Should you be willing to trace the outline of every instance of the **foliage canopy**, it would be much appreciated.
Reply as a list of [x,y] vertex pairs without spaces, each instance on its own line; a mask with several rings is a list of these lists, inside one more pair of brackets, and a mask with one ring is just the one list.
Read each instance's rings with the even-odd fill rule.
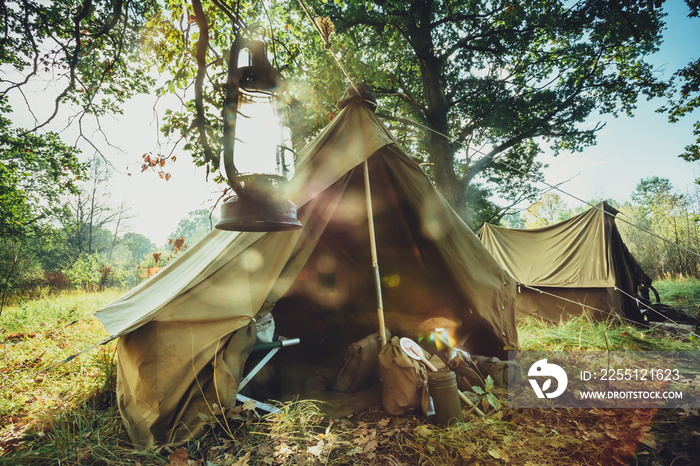
[[[668,85],[657,78],[647,59],[660,45],[664,14],[658,2],[610,2],[606,0],[518,2],[503,0],[379,0],[267,2],[177,1],[89,0],[49,3],[30,0],[4,3],[0,11],[5,24],[2,62],[14,70],[18,80],[3,79],[2,95],[18,90],[43,73],[52,73],[63,86],[55,99],[53,117],[60,103],[78,104],[80,118],[120,112],[120,105],[133,94],[153,89],[158,96],[178,95],[182,106],[166,110],[162,131],[191,153],[195,163],[218,173],[222,141],[221,113],[231,42],[235,33],[260,37],[268,42],[274,64],[288,76],[289,121],[298,148],[335,115],[334,103],[350,81],[371,83],[379,93],[379,110],[401,142],[413,153],[451,205],[474,225],[504,212],[487,199],[495,193],[514,202],[532,194],[542,166],[535,158],[547,145],[555,151],[579,151],[593,143],[601,126],[587,123],[598,114],[632,114],[639,96],[660,96]],[[694,93],[694,67],[677,74]],[[311,24],[321,17],[328,36],[321,39]],[[680,99],[671,114],[680,115],[694,104]],[[335,59],[345,65],[349,78],[339,71]],[[162,166],[171,156],[158,157]]]

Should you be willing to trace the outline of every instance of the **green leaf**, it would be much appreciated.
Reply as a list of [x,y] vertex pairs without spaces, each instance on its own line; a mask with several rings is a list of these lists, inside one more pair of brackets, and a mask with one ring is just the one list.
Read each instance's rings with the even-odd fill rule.
[[487,393],[486,395],[486,399],[491,406],[496,409],[500,409],[500,404],[495,395],[491,393]]

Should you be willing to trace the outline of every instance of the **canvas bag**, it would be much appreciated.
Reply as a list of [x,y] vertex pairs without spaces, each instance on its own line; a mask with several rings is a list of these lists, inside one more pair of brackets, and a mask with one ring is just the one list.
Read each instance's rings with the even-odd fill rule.
[[394,415],[403,415],[414,409],[421,409],[427,414],[429,402],[429,394],[427,388],[427,370],[423,364],[411,358],[401,349],[398,337],[393,337],[381,350],[379,354],[379,363],[382,373],[382,392],[381,397],[383,406],[388,413]]
[[485,387],[484,375],[480,371],[475,364],[472,359],[461,352],[457,352],[454,358],[447,362],[447,367],[456,373],[458,389],[461,391],[469,391],[475,386],[479,386],[481,389]]
[[[336,376],[333,385],[333,389],[338,391],[350,393],[356,392],[370,387],[379,378],[378,369],[378,358],[381,347],[381,337],[378,331],[352,344],[347,348],[343,365]],[[389,330],[385,329],[387,338],[392,338]]]
[[516,384],[521,382],[523,377],[522,372],[522,368],[516,363],[512,361],[503,361],[495,357],[491,357],[471,355],[472,360],[483,377],[491,376],[494,381],[494,386],[504,388],[508,387],[509,383]]

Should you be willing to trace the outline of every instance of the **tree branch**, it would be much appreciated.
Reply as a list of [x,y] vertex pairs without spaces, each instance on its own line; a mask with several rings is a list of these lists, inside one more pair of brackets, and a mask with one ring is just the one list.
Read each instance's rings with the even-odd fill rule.
[[194,11],[196,24],[199,28],[199,36],[196,45],[196,53],[197,71],[194,84],[196,117],[192,123],[196,128],[198,132],[198,140],[204,152],[206,162],[211,163],[216,170],[219,166],[219,155],[215,154],[209,142],[206,132],[206,127],[207,121],[204,108],[203,97],[203,86],[207,71],[206,54],[209,44],[209,29],[204,11],[200,0],[190,0]]
[[42,21],[42,26],[46,32],[60,47],[63,51],[69,63],[69,83],[55,99],[53,112],[45,122],[35,127],[34,130],[39,129],[46,125],[54,119],[58,112],[60,103],[68,94],[72,90],[75,88],[76,74],[75,69],[77,65],[82,47],[80,26],[83,19],[87,17],[92,6],[92,0],[85,0],[81,6],[78,14],[73,20],[74,27],[72,36],[76,43],[72,55],[67,46],[57,39],[51,31],[49,26],[50,22],[39,9],[35,11]]

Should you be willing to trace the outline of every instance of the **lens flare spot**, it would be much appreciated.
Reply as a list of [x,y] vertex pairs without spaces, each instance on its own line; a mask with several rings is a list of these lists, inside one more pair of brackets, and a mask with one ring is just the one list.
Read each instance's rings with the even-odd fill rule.
[[246,270],[250,272],[256,271],[263,265],[264,261],[264,257],[258,250],[251,248],[242,253],[240,257],[242,267]]
[[401,279],[400,275],[398,274],[393,274],[384,277],[384,281],[385,285],[391,288],[394,288],[400,285]]

